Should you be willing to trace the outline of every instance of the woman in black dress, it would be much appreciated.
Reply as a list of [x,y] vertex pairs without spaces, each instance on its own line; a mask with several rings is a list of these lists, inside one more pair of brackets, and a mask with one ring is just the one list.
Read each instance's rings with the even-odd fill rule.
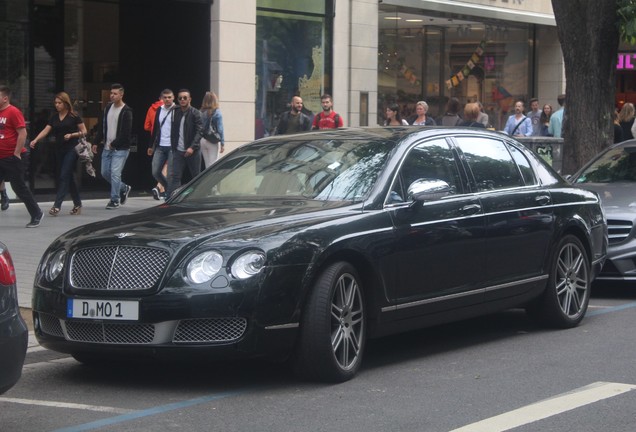
[[80,116],[74,112],[69,94],[60,91],[55,97],[54,103],[56,111],[50,118],[47,125],[30,143],[31,148],[35,148],[37,143],[52,131],[55,136],[56,171],[58,175],[57,195],[53,206],[49,211],[50,215],[55,216],[59,214],[64,197],[70,192],[74,205],[70,212],[71,215],[80,215],[82,203],[74,175],[78,157],[75,148],[80,138],[86,135],[87,130]]

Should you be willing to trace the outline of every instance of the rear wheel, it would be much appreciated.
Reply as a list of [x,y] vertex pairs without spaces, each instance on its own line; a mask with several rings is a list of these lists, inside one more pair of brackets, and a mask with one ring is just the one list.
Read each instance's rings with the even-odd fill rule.
[[297,375],[304,379],[332,382],[342,382],[353,378],[359,369],[364,352],[366,331],[365,314],[363,295],[356,270],[347,262],[337,262],[326,268],[319,277],[308,299],[301,322],[300,338],[294,360],[294,368]]
[[572,235],[567,235],[559,243],[552,259],[550,276],[546,289],[541,298],[528,307],[528,312],[543,323],[559,328],[570,328],[578,325],[583,318],[587,310],[589,302],[591,289],[591,277],[590,262],[585,249],[580,240]]

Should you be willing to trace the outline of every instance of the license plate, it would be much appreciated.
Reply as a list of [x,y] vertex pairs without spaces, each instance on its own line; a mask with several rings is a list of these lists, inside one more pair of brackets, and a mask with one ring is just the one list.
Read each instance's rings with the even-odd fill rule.
[[67,318],[115,320],[138,320],[139,316],[139,301],[133,301],[105,300],[89,299],[67,299]]

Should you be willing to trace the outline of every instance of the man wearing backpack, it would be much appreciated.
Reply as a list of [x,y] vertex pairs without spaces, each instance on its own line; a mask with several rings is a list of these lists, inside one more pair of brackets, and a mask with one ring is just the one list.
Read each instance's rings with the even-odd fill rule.
[[343,118],[331,109],[333,105],[331,95],[327,94],[323,94],[321,97],[321,103],[323,110],[322,112],[317,114],[314,118],[312,128],[313,130],[322,129],[336,129],[344,126]]
[[311,125],[311,121],[308,116],[302,113],[303,103],[302,98],[298,96],[293,96],[291,100],[291,111],[287,111],[282,114],[278,124],[274,132],[274,135],[289,134],[308,131]]

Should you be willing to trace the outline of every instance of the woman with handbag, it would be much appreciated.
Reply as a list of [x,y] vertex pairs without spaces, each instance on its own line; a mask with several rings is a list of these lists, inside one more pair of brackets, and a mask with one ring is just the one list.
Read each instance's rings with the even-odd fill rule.
[[52,207],[49,211],[50,216],[58,216],[62,203],[66,195],[70,192],[73,202],[73,207],[70,211],[71,216],[81,214],[82,203],[74,175],[78,157],[75,147],[79,144],[79,139],[84,137],[87,131],[82,119],[73,109],[70,97],[66,92],[61,92],[55,95],[54,103],[56,111],[50,118],[46,126],[30,143],[30,148],[35,148],[36,144],[53,131],[55,138],[55,149],[56,171],[58,177],[56,198]]
[[203,127],[202,132],[202,137],[200,141],[200,147],[204,162],[205,169],[218,159],[218,154],[224,152],[224,138],[223,121],[220,109],[217,95],[213,92],[206,92],[200,109]]

